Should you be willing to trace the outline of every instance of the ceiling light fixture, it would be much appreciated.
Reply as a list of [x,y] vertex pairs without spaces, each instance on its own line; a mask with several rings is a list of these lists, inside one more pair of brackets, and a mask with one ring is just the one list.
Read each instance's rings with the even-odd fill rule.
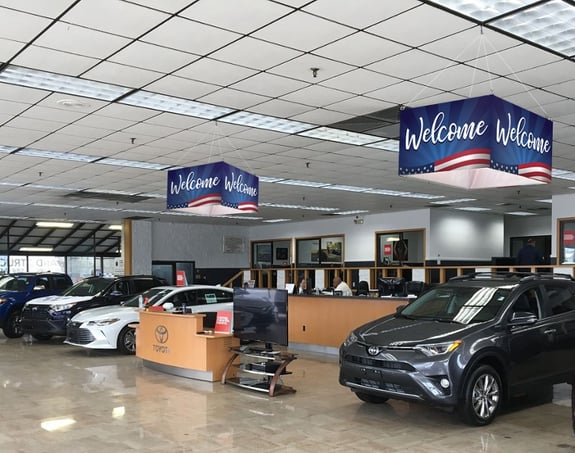
[[326,140],[355,145],[365,145],[381,141],[381,137],[372,136],[372,135],[358,133],[327,127],[320,127],[299,133],[297,135]]
[[134,161],[122,159],[108,158],[102,158],[95,163],[99,164],[112,165],[133,168],[137,168],[155,170],[164,170],[172,166],[171,165],[149,162]]
[[24,252],[49,252],[53,251],[53,247],[21,247],[20,246],[19,251]]
[[118,231],[122,231],[122,225],[109,225],[108,228],[110,230]]
[[102,157],[85,155],[73,153],[60,152],[44,150],[29,148],[19,150],[14,154],[32,157],[37,157],[55,159],[72,161],[85,162],[90,163],[102,158]]
[[0,82],[10,84],[75,95],[98,99],[108,101],[113,101],[126,94],[132,89],[130,88],[99,82],[92,81],[70,76],[58,74],[26,68],[9,65],[0,71]]
[[220,121],[238,125],[240,125],[281,132],[291,134],[293,134],[316,127],[316,125],[264,115],[253,113],[240,111],[224,117],[220,119]]
[[55,228],[71,228],[75,225],[73,223],[65,222],[42,221],[41,221],[36,222],[36,227]]
[[129,105],[185,115],[207,119],[215,119],[233,112],[233,109],[213,105],[165,95],[144,91],[138,91],[125,97],[117,102]]

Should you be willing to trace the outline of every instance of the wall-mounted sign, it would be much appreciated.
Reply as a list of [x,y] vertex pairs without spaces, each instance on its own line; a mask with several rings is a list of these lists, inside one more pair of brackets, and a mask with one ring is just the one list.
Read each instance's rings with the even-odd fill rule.
[[167,192],[167,209],[177,210],[210,216],[226,215],[239,213],[258,212],[259,177],[223,162],[217,162],[209,164],[173,170],[168,171]]
[[551,183],[551,171],[553,125],[551,121],[492,95],[402,110],[400,116],[400,137],[399,174],[470,189]]

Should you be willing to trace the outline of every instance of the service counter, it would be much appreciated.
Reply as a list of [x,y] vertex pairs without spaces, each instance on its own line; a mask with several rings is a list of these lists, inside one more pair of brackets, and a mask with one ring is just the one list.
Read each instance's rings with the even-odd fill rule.
[[234,338],[232,334],[205,334],[203,326],[204,314],[177,314],[161,312],[141,311],[136,336],[136,355],[143,360],[144,366],[163,372],[180,376],[208,381],[220,381],[224,369],[231,355],[230,347],[239,347],[239,339]]
[[363,324],[383,316],[394,313],[397,307],[408,304],[409,298],[381,298],[358,296],[352,297],[330,296],[290,296],[288,300],[288,335],[290,348],[316,352],[335,354],[342,343],[352,330]]

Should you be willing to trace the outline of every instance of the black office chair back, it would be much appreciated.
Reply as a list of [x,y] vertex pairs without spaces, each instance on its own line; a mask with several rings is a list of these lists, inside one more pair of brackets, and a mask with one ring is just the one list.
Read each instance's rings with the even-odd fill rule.
[[358,286],[356,294],[359,296],[365,296],[369,295],[369,285],[367,281],[360,281],[358,284]]

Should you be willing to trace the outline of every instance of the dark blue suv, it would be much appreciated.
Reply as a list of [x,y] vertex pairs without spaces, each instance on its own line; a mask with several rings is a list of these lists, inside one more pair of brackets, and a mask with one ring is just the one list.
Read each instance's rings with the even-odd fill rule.
[[68,275],[61,273],[18,273],[0,276],[0,324],[6,337],[11,338],[17,338],[22,336],[23,332],[21,326],[21,315],[22,309],[27,301],[40,297],[58,294],[72,285],[72,280]]

